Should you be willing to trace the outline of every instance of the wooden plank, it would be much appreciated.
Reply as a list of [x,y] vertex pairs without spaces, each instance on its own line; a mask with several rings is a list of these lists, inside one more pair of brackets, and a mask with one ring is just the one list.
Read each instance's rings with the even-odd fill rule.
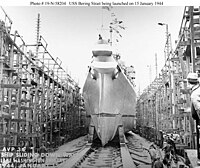
[[123,168],[136,168],[136,165],[135,165],[131,156],[127,147],[125,143],[120,143],[121,156],[122,158]]
[[33,85],[29,84],[23,84],[20,86],[25,87],[31,87]]
[[31,107],[21,106],[21,110],[31,110],[33,108]]
[[0,105],[8,105],[10,104],[6,101],[0,101]]
[[200,32],[194,32],[194,38],[195,40],[199,40],[200,38]]
[[21,102],[25,102],[26,103],[31,101],[32,100],[25,99],[21,99]]
[[[190,42],[188,41],[181,41],[179,44],[179,46],[186,46],[190,45]],[[200,42],[194,42],[194,44],[196,47],[200,45]]]
[[194,27],[195,19],[193,17],[193,8],[195,7],[191,6],[189,12],[191,18],[190,21],[190,26],[191,24],[190,28],[190,32],[191,46],[191,58],[192,64],[191,68],[192,72],[193,72],[197,71],[195,69],[195,59],[194,61],[195,57],[195,53],[194,42]]
[[3,70],[8,71],[16,72],[15,71],[17,70],[10,68],[3,68]]
[[173,57],[175,58],[171,58],[170,61],[180,61],[178,57]]
[[60,168],[64,168],[69,167],[70,168],[74,166],[75,166],[76,163],[80,161],[83,157],[90,149],[90,145],[87,146],[86,144],[86,147],[79,152],[78,154],[74,155],[69,159],[68,158],[67,162],[65,162],[57,167]]
[[199,24],[200,22],[199,18],[195,18],[194,20],[193,18],[193,24]]
[[21,87],[19,84],[1,84],[1,88],[13,88],[17,89]]
[[12,122],[26,122],[26,120],[24,119],[11,119]]
[[12,135],[8,134],[0,133],[1,136],[4,137],[10,137]]
[[20,136],[24,136],[25,134],[26,133],[17,132],[13,132],[15,131],[9,133],[13,136],[14,135]]

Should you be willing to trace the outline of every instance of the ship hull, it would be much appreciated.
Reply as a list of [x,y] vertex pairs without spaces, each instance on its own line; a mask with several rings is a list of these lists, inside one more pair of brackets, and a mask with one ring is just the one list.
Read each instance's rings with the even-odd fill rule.
[[113,139],[118,129],[118,125],[123,125],[124,131],[125,132],[132,130],[135,126],[135,117],[136,95],[135,91],[132,85],[129,81],[124,73],[118,68],[116,79],[112,77],[116,70],[116,67],[112,69],[107,67],[99,68],[94,67],[95,73],[95,80],[90,71],[88,74],[83,90],[83,95],[85,102],[85,106],[87,115],[91,117],[91,122],[95,127],[96,132],[101,141],[103,146],[107,143]]

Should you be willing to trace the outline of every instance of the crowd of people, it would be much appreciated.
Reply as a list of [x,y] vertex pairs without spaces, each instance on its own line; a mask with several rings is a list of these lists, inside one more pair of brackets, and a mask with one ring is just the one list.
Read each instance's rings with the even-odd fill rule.
[[178,159],[176,147],[173,137],[173,134],[170,134],[172,135],[166,137],[166,142],[165,140],[163,149],[165,153],[165,155],[163,161],[163,165],[164,163],[167,167],[171,167],[170,166],[172,162],[177,163],[178,161]]
[[[175,166],[180,160],[178,156],[175,142],[176,138],[175,140],[172,133],[171,135],[166,135],[160,152],[159,148],[153,143],[151,144],[149,148],[149,152],[151,157],[152,164],[152,168],[161,168],[168,167],[166,168],[177,167]],[[184,165],[188,165],[185,159],[185,162],[183,162]],[[161,151],[163,151],[164,155],[164,157],[162,156]]]
[[[189,73],[187,77],[188,84],[188,88],[190,88],[191,98],[191,114],[193,119],[196,120],[197,125],[197,129],[200,124],[199,120],[200,118],[200,81],[199,74],[195,73]],[[177,163],[179,159],[177,153],[175,142],[175,140],[173,136],[173,134],[169,135],[166,135],[165,139],[163,145],[164,143],[162,150],[164,150],[164,157],[163,161],[158,164],[160,166],[157,166],[156,162],[156,158],[152,157],[156,155],[152,153],[154,152],[151,152],[152,162],[152,167],[158,168],[162,168],[163,166],[163,164],[167,166],[165,167],[171,167],[172,162]],[[199,166],[200,162],[200,151],[198,147],[197,149],[197,163]],[[186,162],[186,166],[190,164],[188,161],[188,164]],[[152,147],[149,149],[153,151]],[[199,143],[198,140],[197,143]],[[187,162],[187,158],[186,161]]]

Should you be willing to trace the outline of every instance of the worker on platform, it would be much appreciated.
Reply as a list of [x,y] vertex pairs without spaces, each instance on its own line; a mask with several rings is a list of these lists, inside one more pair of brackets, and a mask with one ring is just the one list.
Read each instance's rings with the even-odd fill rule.
[[160,158],[160,156],[157,156],[156,160],[153,166],[153,168],[164,168],[164,166]]
[[[192,117],[195,121],[196,119],[197,126],[196,124],[196,129],[199,129],[200,127],[200,86],[199,82],[198,75],[197,73],[189,73],[187,77],[188,82],[189,86],[191,89],[191,109]],[[200,164],[200,152],[198,148],[197,149],[197,163]]]
[[177,154],[176,156],[177,153],[176,146],[174,141],[173,134],[171,134],[170,138],[169,138],[167,143],[171,145],[171,152],[172,156],[176,159],[174,160],[177,160]]
[[152,166],[151,167],[153,168],[154,166],[154,164],[156,160],[157,154],[157,150],[154,144],[152,143],[149,148],[149,152],[151,157]]
[[162,148],[163,146],[163,140],[164,142],[163,134],[162,130],[159,130],[159,147]]

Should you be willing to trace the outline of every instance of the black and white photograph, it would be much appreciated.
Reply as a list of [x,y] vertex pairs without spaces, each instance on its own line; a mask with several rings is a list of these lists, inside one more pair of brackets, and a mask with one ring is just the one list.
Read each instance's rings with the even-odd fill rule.
[[196,3],[187,4],[181,3],[168,3],[164,1],[44,1],[32,0],[18,5],[10,3],[0,6],[0,168],[154,168],[195,168],[200,166],[200,143],[199,139],[200,125],[200,6]]

